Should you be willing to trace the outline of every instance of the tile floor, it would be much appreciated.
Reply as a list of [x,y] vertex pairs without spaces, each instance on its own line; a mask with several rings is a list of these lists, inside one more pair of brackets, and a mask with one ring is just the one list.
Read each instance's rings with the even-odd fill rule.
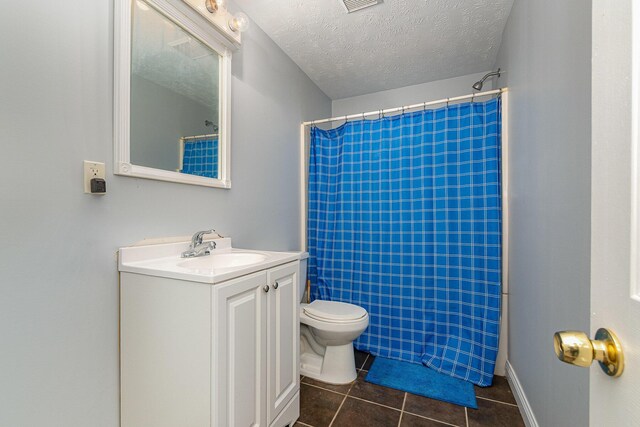
[[474,410],[380,386],[365,382],[365,377],[374,357],[356,350],[356,363],[358,370],[358,377],[353,383],[339,386],[326,384],[302,376],[301,384],[301,415],[295,427],[410,427],[442,427],[447,426],[470,427],[482,426],[501,427],[520,427],[524,424],[509,385],[504,377],[494,377],[494,386],[487,388],[476,387],[476,395],[479,408]]

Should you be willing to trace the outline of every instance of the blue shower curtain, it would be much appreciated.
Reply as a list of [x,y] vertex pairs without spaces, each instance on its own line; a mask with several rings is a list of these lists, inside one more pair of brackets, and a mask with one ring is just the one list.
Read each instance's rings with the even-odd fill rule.
[[378,119],[349,122],[333,130],[311,129],[308,222],[309,275],[312,285],[312,298],[354,303],[365,308],[370,316],[370,326],[354,343],[356,348],[380,356],[424,364],[438,371],[484,386],[491,385],[497,355],[501,296],[501,214],[500,159],[501,117],[500,98],[483,102],[468,103]]
[[187,174],[202,176],[212,178],[218,178],[218,138],[204,138],[185,141],[184,143],[183,166],[180,172]]

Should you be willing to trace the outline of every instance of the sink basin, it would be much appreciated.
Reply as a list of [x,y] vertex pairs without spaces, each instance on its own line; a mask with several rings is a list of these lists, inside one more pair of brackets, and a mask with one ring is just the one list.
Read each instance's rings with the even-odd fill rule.
[[226,253],[214,254],[195,258],[187,259],[177,264],[180,267],[200,271],[204,270],[208,271],[213,270],[240,267],[261,263],[267,259],[265,255],[257,253],[245,252],[232,252]]

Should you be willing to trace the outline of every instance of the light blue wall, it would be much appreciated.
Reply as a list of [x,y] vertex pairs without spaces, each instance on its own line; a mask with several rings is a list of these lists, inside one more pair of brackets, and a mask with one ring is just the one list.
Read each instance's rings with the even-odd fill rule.
[[[118,293],[115,254],[118,247],[149,237],[184,235],[212,226],[233,237],[237,246],[281,250],[298,248],[298,154],[300,121],[331,115],[331,102],[255,24],[244,37],[244,45],[233,61],[232,187],[231,191],[112,176],[113,1],[70,0],[61,2],[0,2],[0,59],[0,136],[3,160],[0,177],[0,426],[118,426]],[[84,159],[107,162],[107,195],[101,197],[82,193],[82,163]]]
[[[487,73],[483,72],[458,77],[382,91],[364,95],[334,100],[332,104],[332,116],[339,116],[373,111],[382,109],[398,107],[446,98],[465,95],[473,93],[472,85]],[[491,90],[491,80],[487,80],[485,90]]]
[[510,175],[511,204],[510,249],[509,359],[522,385],[540,426],[588,426],[589,371],[560,363],[553,354],[552,337],[555,331],[569,329],[589,331],[590,273],[591,110],[591,1],[516,0],[504,34],[496,65],[506,71],[498,84],[509,87]]

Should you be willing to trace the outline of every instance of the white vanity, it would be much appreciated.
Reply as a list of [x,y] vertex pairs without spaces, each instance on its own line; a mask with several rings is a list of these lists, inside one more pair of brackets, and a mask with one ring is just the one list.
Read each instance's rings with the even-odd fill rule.
[[209,255],[186,259],[179,256],[189,245],[185,242],[121,248],[119,255],[120,287],[121,423],[122,427],[165,426],[250,426],[281,427],[294,424],[299,415],[299,291],[301,253],[239,250],[231,247],[230,238],[215,239],[216,247]]

